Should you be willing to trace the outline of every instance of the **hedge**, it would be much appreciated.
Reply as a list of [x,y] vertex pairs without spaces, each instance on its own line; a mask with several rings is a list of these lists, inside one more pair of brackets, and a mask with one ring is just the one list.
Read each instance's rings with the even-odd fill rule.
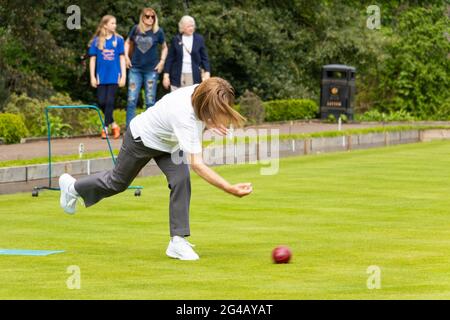
[[0,136],[5,142],[7,144],[19,143],[21,139],[28,135],[28,131],[21,116],[13,114],[5,113],[0,113]]
[[316,102],[312,100],[306,99],[287,99],[283,100],[278,100],[268,101],[263,103],[265,110],[265,121],[269,122],[278,121],[295,120],[306,119],[304,120],[316,118],[318,111],[318,106]]

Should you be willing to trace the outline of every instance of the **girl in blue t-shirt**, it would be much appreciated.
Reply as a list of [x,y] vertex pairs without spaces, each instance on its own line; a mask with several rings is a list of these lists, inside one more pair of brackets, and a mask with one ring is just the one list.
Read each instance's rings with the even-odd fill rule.
[[108,132],[108,126],[111,125],[112,132],[114,139],[120,138],[120,128],[115,122],[113,118],[113,114],[115,102],[115,96],[118,86],[124,87],[126,83],[126,64],[124,54],[124,39],[120,35],[116,33],[116,20],[114,16],[106,15],[102,19],[89,45],[90,67],[90,75],[92,87],[97,88],[97,93],[98,103],[104,114],[105,118],[105,128],[102,129],[101,137],[105,139]]
[[[141,12],[138,24],[132,28],[125,42],[125,56],[127,68],[129,68],[128,98],[126,122],[127,127],[135,115],[135,111],[141,87],[144,86],[146,108],[153,106],[156,101],[157,83],[159,76],[163,69],[168,50],[163,30],[158,26],[158,18],[154,9],[150,8],[144,8]],[[162,48],[160,58],[158,54],[158,44]],[[131,53],[130,47],[134,48]]]

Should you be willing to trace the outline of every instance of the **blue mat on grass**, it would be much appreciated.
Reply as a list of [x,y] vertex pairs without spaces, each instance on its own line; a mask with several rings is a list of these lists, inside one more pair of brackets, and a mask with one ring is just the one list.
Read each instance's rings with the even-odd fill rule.
[[15,249],[0,249],[0,255],[6,255],[27,256],[45,256],[53,254],[62,253],[65,251],[59,251],[39,250],[25,250],[19,249],[21,250]]

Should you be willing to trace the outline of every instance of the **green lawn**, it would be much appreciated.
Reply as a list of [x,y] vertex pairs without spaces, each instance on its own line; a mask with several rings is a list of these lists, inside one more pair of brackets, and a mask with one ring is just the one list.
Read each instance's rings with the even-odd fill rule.
[[[193,176],[193,193],[191,211],[192,241],[202,259],[195,262],[172,261],[164,255],[168,240],[168,190],[163,176],[140,179],[134,183],[145,186],[141,199],[129,191],[108,199],[89,209],[80,208],[75,216],[64,215],[59,208],[57,192],[42,192],[38,198],[32,198],[30,193],[0,196],[0,248],[67,250],[62,254],[45,257],[24,257],[0,256],[0,299],[46,298],[55,299],[307,299],[450,299],[450,142],[434,142],[376,149],[281,159],[279,175],[261,176],[259,165],[224,166],[216,169],[232,182],[253,181],[254,192],[250,197],[240,199],[229,196]],[[287,265],[274,265],[269,258],[273,247],[284,243],[293,249],[293,262]],[[81,268],[81,290],[70,290],[66,288],[67,266],[76,265]],[[368,290],[366,269],[372,265],[381,267],[381,290]]]

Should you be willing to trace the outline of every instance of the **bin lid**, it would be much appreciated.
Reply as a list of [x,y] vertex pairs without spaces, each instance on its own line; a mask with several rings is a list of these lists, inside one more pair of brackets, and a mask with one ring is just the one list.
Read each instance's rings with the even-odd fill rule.
[[356,68],[351,66],[339,64],[328,64],[330,65],[325,65],[322,67],[324,70],[341,71],[356,71]]

